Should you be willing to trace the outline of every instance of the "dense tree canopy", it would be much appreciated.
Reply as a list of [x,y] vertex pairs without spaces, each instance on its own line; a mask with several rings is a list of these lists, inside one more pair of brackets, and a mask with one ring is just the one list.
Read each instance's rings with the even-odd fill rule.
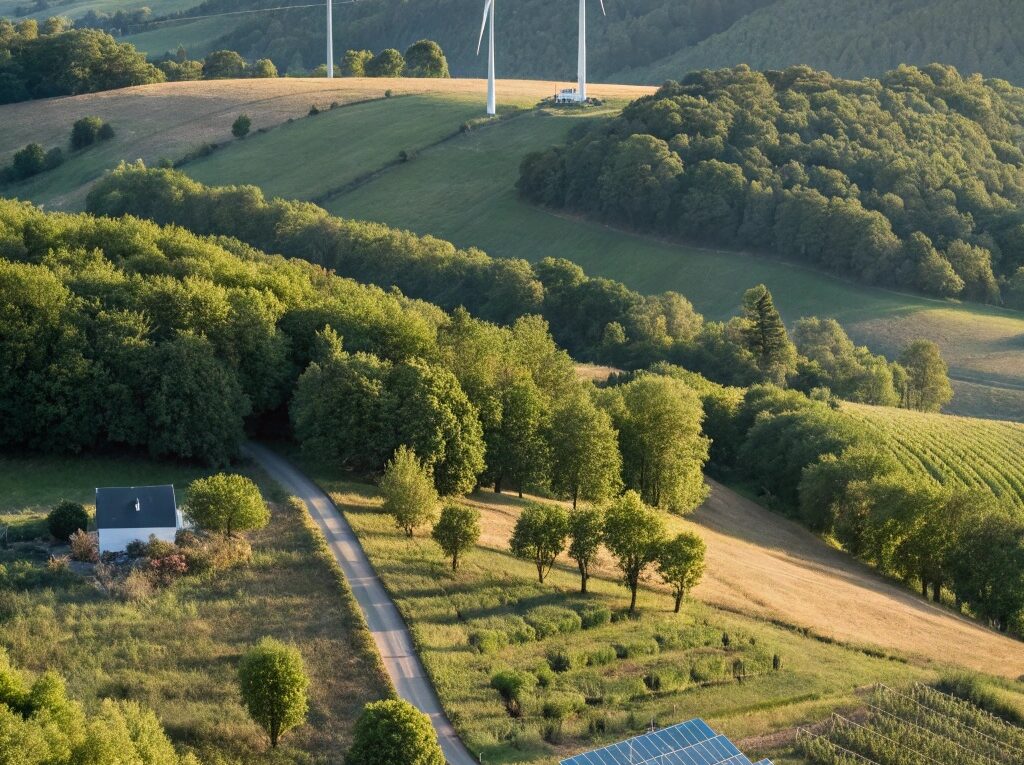
[[639,229],[727,245],[764,249],[871,283],[912,288],[930,294],[994,303],[1017,298],[1004,288],[1024,265],[1024,156],[1019,147],[1024,124],[1024,92],[1003,81],[961,76],[953,67],[931,65],[920,69],[903,65],[876,80],[847,81],[806,67],[756,73],[745,67],[692,73],[631,104],[620,116],[576,134],[568,145],[526,157],[518,187],[527,198],[556,207],[567,207]]
[[5,762],[20,765],[98,765],[102,763],[138,763],[146,765],[201,765],[194,755],[179,756],[154,713],[137,702],[104,700],[90,707],[88,715],[81,703],[69,697],[64,679],[52,671],[32,677],[13,666],[5,652],[0,651],[0,757]]
[[119,43],[107,33],[94,29],[65,29],[59,25],[44,26],[41,34],[35,21],[23,21],[16,26],[0,17],[0,104],[39,98],[87,93],[163,81],[164,75],[130,44]]

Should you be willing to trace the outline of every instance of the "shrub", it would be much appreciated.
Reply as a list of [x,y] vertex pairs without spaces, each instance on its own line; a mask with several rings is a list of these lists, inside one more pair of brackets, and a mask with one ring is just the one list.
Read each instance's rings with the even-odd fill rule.
[[506,633],[498,630],[486,629],[474,629],[470,631],[468,641],[470,645],[482,654],[493,654],[498,652],[509,645],[509,639]]
[[72,150],[77,151],[92,145],[100,139],[100,132],[104,125],[103,119],[95,116],[86,116],[74,122],[72,129],[70,143]]
[[88,530],[89,516],[84,506],[79,503],[64,500],[57,504],[50,512],[47,517],[47,526],[50,533],[53,537],[62,542],[68,542],[74,532]]
[[112,126],[109,122],[104,122],[98,132],[97,137],[99,141],[106,141],[114,138],[116,134]]
[[148,544],[141,540],[132,540],[126,545],[125,552],[131,558],[137,558],[148,557]]
[[651,671],[644,676],[643,679],[644,684],[651,692],[659,692],[662,688],[662,677],[660,673],[656,671]]
[[212,571],[222,571],[249,562],[252,556],[252,548],[248,541],[240,537],[225,538],[221,537],[211,537],[180,548],[190,574],[201,574]]
[[445,760],[429,718],[406,701],[393,699],[366,704],[355,726],[352,745],[345,759],[346,765],[393,765],[398,762],[407,765],[444,765]]
[[159,539],[154,535],[150,535],[149,539],[145,544],[144,555],[152,560],[161,559],[178,553],[178,549],[175,543],[166,541]]
[[71,547],[71,555],[74,560],[85,562],[95,563],[99,561],[99,553],[98,536],[81,530],[73,532],[69,539]]
[[502,699],[510,716],[519,718],[522,714],[524,703],[528,694],[534,690],[537,680],[535,676],[529,673],[516,670],[500,670],[491,677],[491,687],[497,691]]
[[532,671],[537,680],[538,686],[542,688],[549,688],[555,683],[556,675],[548,663],[545,662],[540,664]]
[[155,581],[162,586],[169,586],[174,580],[183,576],[189,572],[185,557],[178,552],[160,557],[150,558],[149,569]]
[[581,627],[585,630],[603,626],[609,624],[611,620],[611,610],[606,606],[599,604],[592,604],[588,603],[574,607],[581,620]]
[[59,556],[50,556],[47,562],[47,570],[50,572],[60,574],[69,570],[70,556],[64,555]]
[[572,692],[558,692],[547,695],[542,704],[542,715],[545,719],[558,720],[563,720],[585,709],[585,699],[581,694]]
[[583,695],[586,704],[591,706],[604,703],[605,699],[605,681],[595,672],[582,672],[575,676],[572,682],[574,687]]
[[580,653],[563,646],[551,648],[546,655],[549,666],[554,672],[562,673],[585,666],[586,657]]
[[582,622],[580,615],[573,611],[562,607],[547,605],[549,606],[540,606],[530,610],[525,617],[525,621],[535,629],[538,641],[557,634],[566,634],[580,631]]
[[660,649],[658,642],[651,638],[640,638],[635,640],[627,642],[614,644],[614,649],[618,658],[623,659],[636,658],[644,656],[655,655],[659,653]]
[[705,683],[723,678],[724,667],[721,658],[716,656],[697,656],[690,659],[689,678],[695,683]]
[[587,664],[590,666],[601,666],[609,664],[616,660],[617,656],[617,651],[612,645],[606,644],[590,651],[587,655]]
[[240,139],[243,138],[249,134],[251,127],[251,118],[244,114],[238,116],[232,125],[232,133],[235,137]]

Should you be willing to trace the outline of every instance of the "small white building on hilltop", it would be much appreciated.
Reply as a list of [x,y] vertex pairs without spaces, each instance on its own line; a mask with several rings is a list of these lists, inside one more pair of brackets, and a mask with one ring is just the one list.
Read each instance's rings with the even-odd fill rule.
[[579,103],[583,102],[579,92],[576,88],[562,88],[556,94],[555,99],[555,103],[561,105]]
[[174,542],[177,531],[183,527],[182,515],[176,504],[173,485],[140,487],[113,487],[96,489],[96,525],[98,532],[100,553],[123,552],[132,541],[146,541],[152,536],[164,541]]

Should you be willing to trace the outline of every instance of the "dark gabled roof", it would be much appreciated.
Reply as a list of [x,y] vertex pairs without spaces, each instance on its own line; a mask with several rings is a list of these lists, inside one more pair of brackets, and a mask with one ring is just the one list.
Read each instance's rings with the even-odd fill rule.
[[133,528],[177,528],[177,510],[173,485],[162,486],[96,488],[96,525],[98,529]]

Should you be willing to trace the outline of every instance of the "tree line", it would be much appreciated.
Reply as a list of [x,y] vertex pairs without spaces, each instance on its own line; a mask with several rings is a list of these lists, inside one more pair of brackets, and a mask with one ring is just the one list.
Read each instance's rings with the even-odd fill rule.
[[[375,54],[368,50],[348,50],[342,57],[338,71],[342,76],[395,78],[400,77],[425,78],[449,78],[448,64],[443,51],[437,43],[430,40],[418,40],[403,53],[393,48],[387,48]],[[169,81],[191,81],[207,79],[276,78],[281,70],[271,58],[258,58],[252,64],[235,50],[219,49],[208,53],[202,60],[190,59],[184,46],[179,45],[175,52],[166,54],[155,63]],[[308,70],[294,60],[283,69],[287,76],[327,77],[326,63],[321,63]]]
[[1010,501],[989,491],[967,490],[937,479],[920,464],[901,463],[885,451],[864,423],[833,399],[811,396],[769,384],[744,389],[717,385],[683,369],[660,364],[651,371],[685,382],[703,398],[705,416],[703,428],[711,443],[709,471],[723,478],[751,484],[775,509],[800,519],[809,529],[837,540],[848,552],[940,601],[948,593],[958,608],[968,607],[971,613],[1001,630],[1024,634],[1024,520]]
[[848,81],[805,67],[755,73],[747,67],[692,73],[631,104],[616,118],[576,131],[567,145],[532,154],[523,160],[518,188],[525,197],[539,203],[581,211],[631,228],[722,245],[772,252],[869,283],[917,290],[929,295],[1024,307],[1024,157],[1018,145],[1024,114],[1023,92],[1004,81],[962,76],[952,67],[933,65],[922,68],[902,66],[875,80]]
[[591,277],[569,260],[548,258],[537,263],[492,257],[475,248],[463,249],[431,236],[422,237],[378,224],[336,218],[312,203],[265,198],[257,187],[207,187],[173,170],[145,168],[138,164],[122,166],[99,182],[88,196],[87,207],[94,214],[116,216],[127,214],[180,225],[198,233],[234,236],[257,248],[307,260],[362,282],[398,288],[408,295],[450,310],[463,307],[476,317],[507,326],[524,316],[539,315],[548,322],[554,340],[575,358],[634,369],[663,361],[679,364],[724,384],[745,386],[768,380],[809,391],[825,387],[852,401],[935,410],[949,400],[948,384],[922,396],[916,378],[906,375],[906,368],[854,345],[835,321],[808,320],[795,328],[792,342],[765,287],[750,291],[739,316],[728,322],[706,322],[680,294],[642,295],[613,280]]

